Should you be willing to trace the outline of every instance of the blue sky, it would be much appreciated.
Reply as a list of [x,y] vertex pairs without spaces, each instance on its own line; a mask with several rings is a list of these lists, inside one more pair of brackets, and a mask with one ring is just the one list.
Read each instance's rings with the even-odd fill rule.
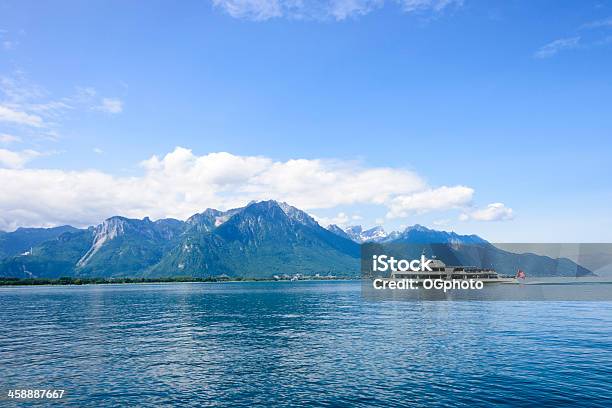
[[250,199],[277,198],[306,209],[324,222],[383,224],[388,231],[417,223],[463,233],[477,233],[493,241],[518,242],[543,241],[583,242],[612,240],[612,162],[612,3],[599,1],[557,1],[343,0],[296,3],[270,0],[217,0],[174,3],[159,1],[0,1],[0,230],[29,225],[92,224],[118,212],[129,216],[182,217],[205,207],[228,207]]

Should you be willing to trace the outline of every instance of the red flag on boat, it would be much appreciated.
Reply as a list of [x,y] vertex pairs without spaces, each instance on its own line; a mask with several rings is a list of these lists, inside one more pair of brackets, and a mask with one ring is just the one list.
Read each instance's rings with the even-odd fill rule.
[[525,272],[519,269],[518,270],[516,276],[517,279],[525,279],[526,277],[526,276]]

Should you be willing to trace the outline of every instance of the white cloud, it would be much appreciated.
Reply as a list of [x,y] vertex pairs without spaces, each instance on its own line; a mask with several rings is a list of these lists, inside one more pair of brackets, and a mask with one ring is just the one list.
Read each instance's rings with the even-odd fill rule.
[[0,143],[3,144],[7,144],[16,143],[21,141],[21,138],[18,137],[10,134],[0,134]]
[[387,214],[387,218],[402,218],[414,213],[423,213],[435,210],[441,211],[465,207],[471,203],[474,191],[473,189],[468,187],[459,185],[451,187],[445,186],[433,189],[429,189],[411,194],[407,195],[400,195],[392,199],[390,203],[390,209]]
[[101,148],[97,147],[94,147],[93,150],[94,153],[99,154],[103,154],[104,152]]
[[310,214],[320,225],[326,227],[333,224],[343,228],[353,225],[359,224],[363,220],[362,216],[356,214],[350,215],[345,212],[339,212],[335,215],[330,217],[317,215],[318,214],[312,213]]
[[[274,18],[305,19],[325,20],[330,18],[340,21],[348,18],[367,14],[382,7],[386,0],[311,0],[307,1],[299,0],[211,0],[214,6],[223,10],[232,17],[258,21],[268,20]],[[387,0],[388,3],[397,4],[407,13],[428,11],[439,12],[451,5],[462,5],[464,0]]]
[[384,0],[335,0],[329,2],[329,7],[328,14],[338,21],[354,16],[364,15],[380,7],[384,4]]
[[95,109],[105,112],[114,114],[121,113],[123,109],[123,103],[121,100],[114,98],[103,98],[100,105]]
[[[79,226],[95,224],[112,215],[122,215],[141,218],[145,216],[185,218],[208,207],[225,209],[243,205],[251,200],[274,199],[285,201],[305,210],[332,209],[347,205],[380,205],[396,218],[410,213],[441,210],[469,205],[474,190],[464,186],[431,188],[413,171],[384,167],[368,168],[349,161],[312,160],[302,159],[277,161],[261,156],[240,156],[222,152],[197,156],[187,149],[179,147],[162,157],[154,156],[142,162],[143,173],[137,176],[121,177],[95,170],[79,171],[67,171],[52,169],[22,169],[26,162],[41,153],[5,152],[2,161],[7,169],[0,169],[0,229],[9,229],[17,226],[52,225],[68,223]],[[350,216],[339,214],[334,221],[341,223],[349,221]]]
[[502,203],[491,203],[484,208],[461,214],[460,220],[465,221],[469,220],[484,221],[499,221],[510,220],[514,218],[514,213],[512,209],[507,207]]
[[588,23],[583,26],[583,28],[601,28],[612,27],[612,17],[609,18],[595,21]]
[[402,6],[404,10],[408,12],[428,10],[430,9],[438,12],[449,6],[454,5],[460,6],[463,5],[463,0],[397,0]]
[[27,106],[29,110],[38,114],[44,115],[49,118],[58,118],[62,116],[65,112],[69,110],[74,109],[74,107],[68,103],[68,98],[65,98],[65,100],[48,101],[41,103],[32,103]]
[[43,127],[43,121],[41,117],[37,115],[31,114],[10,108],[9,106],[0,105],[0,122],[4,122],[21,125],[24,125],[32,127]]
[[576,48],[579,46],[580,39],[579,35],[575,37],[565,38],[556,40],[543,46],[534,53],[534,57],[540,59],[552,57],[562,50],[566,50]]
[[12,76],[0,76],[0,91],[4,96],[7,101],[14,105],[25,103],[34,100],[40,100],[48,98],[46,92],[40,87],[28,81],[22,72],[19,71]]
[[313,214],[313,216],[321,226],[326,226],[333,224],[342,227],[347,227],[351,218],[347,214],[343,212],[339,212],[336,216],[332,217],[325,217],[317,216]]
[[14,169],[18,169],[23,167],[26,163],[35,158],[41,156],[41,153],[33,150],[13,151],[4,149],[0,149],[0,166]]
[[56,98],[51,95],[43,88],[29,81],[23,71],[15,71],[11,76],[0,75],[0,123],[6,123],[14,128],[18,127],[24,139],[33,140],[57,140],[61,130],[74,115],[91,110],[113,113],[118,113],[122,111],[123,105],[122,101],[116,98],[102,98],[98,96],[96,90],[90,87],[76,87],[72,93],[63,97]]
[[231,16],[237,18],[242,18],[255,20],[259,21],[282,16],[283,10],[278,0],[212,0],[214,5],[221,8]]
[[[258,156],[238,156],[227,153],[213,153],[203,156],[195,156],[189,149],[177,148],[162,159],[155,156],[143,162],[148,178],[177,186],[187,192],[190,197],[194,197],[192,190],[200,190],[204,188],[218,196],[213,200],[221,205],[238,205],[252,199],[277,198],[306,209],[321,208],[332,208],[338,205],[367,202],[383,204],[394,194],[416,191],[425,187],[424,183],[419,176],[410,171],[387,168],[361,168],[349,162],[298,159],[281,162]],[[218,202],[223,197],[232,197],[231,202]]]

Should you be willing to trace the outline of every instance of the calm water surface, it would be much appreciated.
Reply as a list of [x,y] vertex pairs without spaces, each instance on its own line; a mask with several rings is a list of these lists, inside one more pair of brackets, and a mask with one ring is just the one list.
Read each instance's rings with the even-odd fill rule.
[[[61,406],[168,406],[312,405],[325,406],[493,406],[612,406],[612,302],[375,302],[362,299],[359,282],[270,282],[264,283],[112,285],[0,288],[0,405],[12,406],[5,396],[9,388],[50,388],[67,390]],[[18,404],[48,406],[49,401]]]

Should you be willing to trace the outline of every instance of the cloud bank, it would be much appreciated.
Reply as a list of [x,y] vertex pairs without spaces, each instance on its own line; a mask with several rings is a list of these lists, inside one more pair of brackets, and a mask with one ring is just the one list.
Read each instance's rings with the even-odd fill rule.
[[209,207],[226,209],[243,205],[251,200],[278,199],[306,210],[329,209],[356,204],[379,205],[388,209],[390,217],[402,217],[418,213],[464,207],[471,204],[474,189],[463,186],[430,187],[417,173],[408,170],[385,167],[365,167],[350,161],[305,159],[277,161],[261,156],[241,156],[223,152],[197,156],[189,149],[179,147],[162,157],[154,156],[141,163],[142,174],[138,176],[122,177],[95,170],[74,171],[22,168],[30,158],[27,152],[17,158],[0,150],[0,182],[0,229],[10,230],[20,226],[46,226],[68,224],[79,226],[93,225],[110,216],[117,215],[140,218],[147,216],[154,218],[171,217],[184,219]]

